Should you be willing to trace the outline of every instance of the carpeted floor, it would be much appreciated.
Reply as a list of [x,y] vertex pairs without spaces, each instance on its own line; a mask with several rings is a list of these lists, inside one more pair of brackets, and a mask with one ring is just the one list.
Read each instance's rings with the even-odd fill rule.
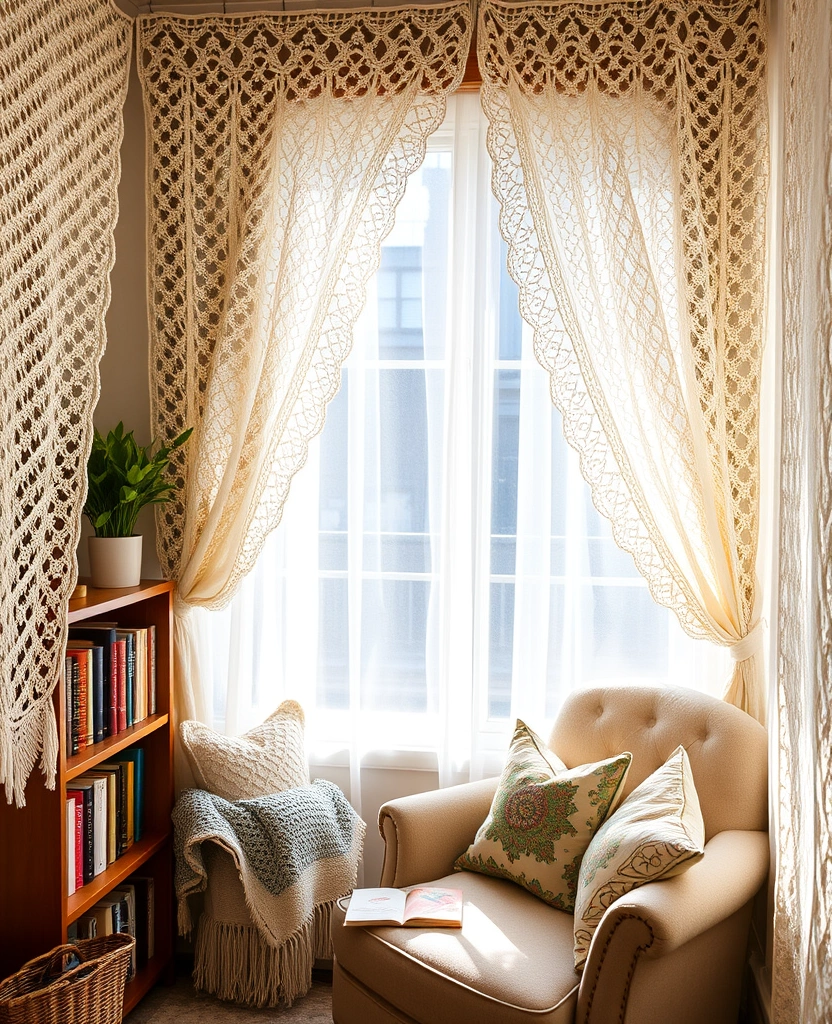
[[203,1024],[208,1020],[213,1024],[268,1024],[273,1021],[282,1024],[332,1024],[331,1008],[332,996],[331,973],[316,970],[311,991],[287,1009],[253,1009],[225,1002],[195,991],[188,973],[182,974],[173,986],[157,985],[130,1015],[124,1019],[123,1024]]

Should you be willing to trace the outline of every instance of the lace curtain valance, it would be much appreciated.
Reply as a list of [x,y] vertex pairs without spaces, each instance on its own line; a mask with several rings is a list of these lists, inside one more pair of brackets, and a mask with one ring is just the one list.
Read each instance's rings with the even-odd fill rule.
[[471,32],[468,0],[437,8],[205,17],[146,16],[139,19],[139,60],[148,129],[149,250],[151,301],[151,398],[155,433],[172,436],[186,424],[195,428],[174,498],[157,517],[158,550],[165,573],[178,581],[177,636],[181,711],[184,716],[203,717],[187,609],[191,606],[222,607],[255,561],[266,537],[279,521],[292,478],[306,460],[308,441],[321,429],[327,403],[339,388],[341,364],[352,343],[352,327],[364,303],[365,283],[378,265],[381,241],[390,229],[409,174],[422,163],[427,138],[443,120],[446,94],[461,81]]
[[478,47],[494,174],[512,274],[520,287],[523,314],[534,327],[537,357],[550,374],[553,399],[562,412],[567,439],[577,450],[597,508],[610,519],[618,544],[631,553],[657,601],[674,609],[688,633],[730,647],[737,664],[728,697],[762,719],[765,695],[756,667],[759,644],[756,576],[759,486],[758,415],[762,335],[767,154],[765,66],[766,14],[762,3],[564,2],[511,4],[488,0],[479,8]]
[[68,598],[74,586],[81,508],[85,491],[85,466],[92,435],[92,411],[99,392],[98,364],[105,345],[104,316],[110,299],[109,273],[113,264],[123,100],[126,94],[132,33],[132,21],[105,0],[64,0],[60,3],[19,0],[4,5],[0,23],[0,372],[4,411],[0,419],[0,740],[0,779],[8,799],[23,804],[25,784],[40,752],[47,786],[54,786],[58,746],[52,694],[63,666]]

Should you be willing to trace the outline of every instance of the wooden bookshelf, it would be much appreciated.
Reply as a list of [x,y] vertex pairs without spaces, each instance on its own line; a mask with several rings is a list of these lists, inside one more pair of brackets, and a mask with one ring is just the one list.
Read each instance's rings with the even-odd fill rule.
[[[122,627],[156,626],[156,713],[122,732],[69,757],[65,747],[65,697],[63,684],[56,687],[55,705],[60,743],[56,788],[48,791],[36,767],[26,788],[26,807],[18,809],[0,799],[0,979],[15,971],[28,960],[66,941],[68,926],[131,874],[140,873],[154,877],[155,955],[125,988],[124,1013],[132,1009],[163,973],[170,971],[173,951],[173,860],[171,811],[173,806],[172,655],[172,583],[147,579],[137,587],[109,590],[88,587],[86,597],[69,602],[69,624],[79,624],[89,619],[115,621]],[[143,836],[101,873],[74,893],[68,894],[65,813],[66,788],[77,778],[114,755],[137,744],[145,750]]]

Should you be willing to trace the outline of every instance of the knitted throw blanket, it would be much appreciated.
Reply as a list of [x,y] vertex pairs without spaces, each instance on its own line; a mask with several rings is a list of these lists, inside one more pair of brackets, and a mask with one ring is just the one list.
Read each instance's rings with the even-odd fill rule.
[[[174,810],[176,876],[179,934],[190,934],[193,925],[188,897],[207,889],[209,882],[206,861],[217,862],[211,844],[229,853],[238,874],[253,927],[239,924],[239,916],[229,923],[204,914],[197,940],[197,984],[223,998],[240,1000],[257,1005],[287,1004],[308,990],[315,956],[330,956],[329,921],[333,902],[354,887],[366,827],[336,785],[321,779],[310,784],[260,798],[231,802],[202,790],[183,790]],[[236,880],[231,878],[225,888],[230,889]]]

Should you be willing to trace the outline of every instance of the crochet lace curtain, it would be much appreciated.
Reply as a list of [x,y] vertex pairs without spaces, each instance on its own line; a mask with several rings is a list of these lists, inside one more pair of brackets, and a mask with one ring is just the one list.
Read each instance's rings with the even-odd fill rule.
[[105,344],[104,316],[110,299],[109,274],[113,264],[120,148],[133,22],[105,0],[16,0],[2,5],[0,24],[0,367],[3,406],[0,429],[0,779],[8,800],[23,805],[26,782],[40,753],[47,787],[54,787],[58,742],[52,695],[62,669],[68,599],[76,582],[76,553],[86,482],[85,468],[92,437],[92,413],[99,390],[98,366]]
[[766,23],[762,2],[590,2],[502,3],[486,0],[480,10],[477,43],[502,230],[509,244],[509,268],[520,289],[522,313],[534,328],[536,357],[550,374],[552,395],[600,512],[610,519],[616,540],[634,559],[657,602],[674,609],[687,633],[729,647],[736,665],[726,698],[762,720],[765,714],[755,569],[758,529],[758,425],[767,168],[765,61]]
[[783,301],[782,414],[779,594],[779,656],[777,687],[779,749],[774,832],[777,838],[771,1020],[777,1024],[826,1024],[832,1005],[832,462],[832,111],[832,22],[826,0],[793,0],[783,5],[778,38],[784,113],[782,293]]
[[205,718],[188,606],[222,607],[255,562],[267,535],[278,524],[293,476],[306,460],[308,442],[322,427],[326,406],[337,390],[368,279],[379,264],[381,241],[390,229],[409,174],[422,163],[427,138],[443,120],[446,94],[461,81],[470,37],[470,6],[466,0],[437,8],[203,17],[146,16],[139,19],[139,53],[149,139],[149,246],[152,418],[157,436],[173,436],[187,426],[195,427],[173,500],[157,516],[158,551],[164,573],[177,581],[178,708],[182,717]]

